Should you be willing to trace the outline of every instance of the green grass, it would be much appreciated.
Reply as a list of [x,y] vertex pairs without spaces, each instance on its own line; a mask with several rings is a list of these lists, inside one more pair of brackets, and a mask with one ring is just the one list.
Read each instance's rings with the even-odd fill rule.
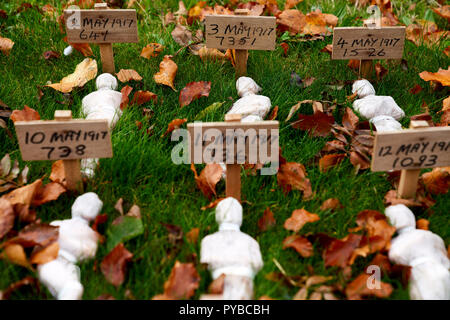
[[[138,299],[149,299],[163,291],[163,286],[176,260],[196,263],[202,280],[195,298],[206,292],[211,279],[207,270],[198,264],[200,246],[190,244],[185,240],[179,247],[169,244],[167,231],[161,223],[179,225],[185,233],[194,228],[200,228],[199,240],[217,229],[213,210],[201,211],[201,207],[210,203],[196,187],[189,165],[173,165],[170,156],[175,143],[168,137],[160,138],[173,118],[187,118],[190,122],[206,107],[215,102],[227,101],[216,113],[207,116],[206,121],[221,120],[233,103],[227,97],[237,98],[234,69],[227,63],[203,63],[199,58],[184,51],[174,59],[179,68],[175,83],[178,91],[191,81],[213,81],[210,97],[197,100],[187,107],[179,108],[178,93],[155,83],[153,79],[163,55],[175,53],[179,48],[170,35],[174,25],[162,28],[160,11],[177,10],[177,1],[140,1],[147,10],[145,14],[139,10],[139,44],[114,44],[116,70],[135,69],[143,78],[142,82],[130,84],[133,88],[155,92],[162,102],[146,105],[154,111],[154,116],[147,123],[139,107],[127,108],[112,134],[114,158],[101,160],[96,177],[88,182],[87,191],[96,192],[105,203],[102,212],[108,214],[108,224],[120,214],[113,207],[120,197],[130,204],[135,203],[140,206],[146,233],[124,244],[134,255],[125,283],[118,288],[107,283],[100,271],[100,262],[107,253],[104,245],[100,245],[96,259],[81,265],[82,282],[85,288],[84,299],[93,299],[106,292],[121,300],[129,297],[128,290]],[[270,97],[273,106],[278,105],[283,156],[289,161],[305,163],[315,196],[312,201],[304,202],[300,191],[294,191],[286,196],[277,185],[276,176],[242,176],[242,196],[245,201],[242,231],[259,241],[265,265],[255,280],[255,297],[265,295],[279,299],[291,299],[298,289],[281,282],[268,281],[265,277],[269,272],[279,272],[272,259],[278,260],[290,276],[305,276],[313,268],[315,274],[332,275],[334,283],[340,279],[338,268],[324,268],[320,245],[316,244],[314,257],[303,259],[293,249],[282,250],[282,240],[291,233],[282,226],[294,209],[304,208],[319,215],[322,220],[305,226],[299,234],[324,232],[334,237],[345,237],[348,228],[354,227],[356,214],[365,209],[384,210],[383,197],[391,187],[384,174],[365,171],[355,175],[353,167],[347,159],[339,166],[323,174],[319,171],[315,156],[330,138],[310,138],[306,133],[292,128],[284,121],[292,105],[304,99],[332,99],[347,107],[346,96],[351,95],[351,85],[339,90],[328,89],[325,85],[358,78],[342,61],[331,61],[329,55],[319,51],[332,40],[328,36],[324,41],[291,42],[287,58],[279,46],[272,52],[252,51],[249,58],[248,73],[263,89],[262,94]],[[8,13],[8,19],[0,21],[0,34],[13,40],[16,44],[8,57],[0,53],[0,98],[13,109],[20,109],[27,105],[39,111],[42,119],[52,119],[56,109],[71,109],[75,116],[80,115],[81,99],[96,88],[94,81],[88,82],[84,88],[73,90],[71,104],[61,104],[65,97],[51,88],[43,88],[44,96],[39,101],[37,86],[44,86],[48,81],[56,82],[72,72],[83,57],[78,52],[48,62],[41,55],[48,50],[62,51],[66,46],[57,23],[32,9],[13,16],[21,1],[1,1],[0,8]],[[435,71],[449,66],[449,58],[442,53],[448,42],[434,48],[418,47],[407,40],[404,57],[408,62],[407,72],[399,64],[389,63],[389,72],[382,81],[374,84],[378,95],[391,95],[409,116],[420,113],[423,100],[428,104],[433,114],[442,108],[442,99],[448,97],[448,90],[434,92],[417,76],[422,70]],[[355,20],[356,16],[368,17],[364,9],[358,10],[346,0],[305,1],[296,7],[306,13],[314,6],[340,17],[340,26],[362,25],[361,20]],[[430,219],[430,230],[441,236],[448,246],[450,242],[449,214],[450,196],[435,196],[437,204],[429,210],[414,209],[417,218]],[[69,217],[74,197],[63,195],[58,200],[36,208],[38,218],[45,222]],[[445,21],[436,15],[429,15],[427,1],[419,1],[414,11],[407,10],[412,1],[394,1],[394,7],[402,21],[432,16],[441,28],[448,27]],[[0,260],[0,290],[32,272]],[[0,158],[8,153],[23,166],[17,142],[9,139],[4,130],[0,130]],[[260,232],[256,224],[266,207],[271,207],[278,224],[267,232]],[[141,48],[152,41],[163,44],[167,47],[159,57],[147,60],[140,57]],[[51,162],[30,162],[30,181],[50,174]],[[290,86],[290,74],[293,70],[303,78],[314,77],[318,79],[306,89]],[[407,299],[409,295],[398,279],[383,278],[395,287],[391,299]],[[319,210],[321,203],[331,197],[339,198],[344,208],[333,212]],[[39,297],[25,290],[12,295],[17,299],[52,298],[45,288]],[[373,256],[358,259],[353,268],[353,277],[362,272]],[[146,126],[155,125],[151,138],[137,129],[134,121],[142,121]],[[48,2],[61,10],[60,1],[31,1],[40,7]],[[415,96],[407,92],[417,83],[425,89]],[[216,188],[221,197],[225,192],[225,184],[222,180]],[[340,122],[344,109],[341,105],[335,112],[335,118]],[[95,57],[101,69],[99,47],[93,46]],[[300,112],[311,113],[311,106],[303,105]],[[409,119],[405,117],[401,124],[408,126]],[[197,1],[185,1],[188,8]],[[9,123],[10,130],[14,131],[13,124]]]

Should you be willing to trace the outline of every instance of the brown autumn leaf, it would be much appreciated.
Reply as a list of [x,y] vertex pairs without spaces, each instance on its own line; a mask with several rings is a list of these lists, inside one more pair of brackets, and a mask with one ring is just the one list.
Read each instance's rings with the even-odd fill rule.
[[300,114],[298,120],[292,124],[293,128],[304,130],[308,131],[311,136],[316,137],[325,137],[331,132],[332,124],[336,121],[332,115],[328,115],[320,111],[316,111],[313,115],[306,115]]
[[329,155],[324,155],[319,161],[319,168],[320,172],[325,172],[329,170],[330,168],[335,166],[342,162],[346,157],[346,154],[327,154]]
[[424,89],[418,84],[417,84],[409,90],[410,93],[414,95],[419,93]]
[[276,225],[276,221],[274,217],[273,213],[270,209],[270,207],[267,207],[264,212],[262,217],[258,220],[258,227],[261,232],[263,232]]
[[313,253],[313,247],[309,240],[304,237],[303,237],[296,235],[292,235],[290,236],[289,236],[283,240],[283,249],[289,248],[293,248],[294,249],[304,258],[311,257]]
[[450,187],[450,167],[441,167],[437,168],[434,168],[432,171],[424,173],[421,177],[421,179],[427,190],[432,194],[444,194],[448,192]]
[[448,97],[447,98],[443,100],[443,106],[442,111],[445,111],[450,110],[450,96]]
[[388,71],[383,65],[378,62],[378,63],[375,64],[375,68],[376,76],[379,82],[380,81],[381,81],[384,76],[388,73]]
[[186,237],[189,242],[193,244],[197,243],[198,238],[200,229],[198,228],[194,228],[190,230],[190,231],[186,233]]
[[361,235],[353,234],[349,234],[348,236],[342,239],[335,239],[331,241],[323,253],[323,257],[326,267],[331,266],[338,266],[342,268],[346,267],[349,262],[354,250],[358,247],[361,241],[362,237]]
[[14,45],[14,42],[11,40],[7,38],[1,37],[0,35],[0,51],[4,53],[4,54],[8,56],[10,53],[10,52]]
[[38,295],[40,291],[40,287],[38,279],[32,277],[32,276],[28,276],[20,280],[9,285],[6,289],[2,291],[0,295],[2,300],[8,300],[13,292],[14,292],[20,289],[25,286],[32,286],[33,290],[35,291],[35,295]]
[[34,198],[39,189],[41,189],[42,185],[42,181],[43,180],[39,179],[32,183],[33,184],[26,185],[20,188],[16,189],[9,193],[2,197],[7,200],[13,205],[19,204],[24,205],[31,205]]
[[74,88],[78,87],[82,87],[89,81],[93,79],[97,76],[97,64],[96,60],[89,58],[85,58],[82,62],[77,65],[73,73],[63,78],[59,83],[55,83],[47,85],[45,85],[63,93],[67,93],[71,92]]
[[157,57],[165,48],[166,47],[162,45],[157,43],[150,43],[142,49],[140,56],[144,58],[149,59],[152,57]]
[[[369,237],[369,242],[374,241],[378,242],[375,244],[368,244],[370,249],[370,253],[380,250],[384,249],[388,250],[390,246],[390,242],[392,237],[396,230],[396,228],[390,225],[387,220],[387,217],[379,212],[374,210],[364,210],[357,214],[356,222],[358,226],[363,228],[366,230]],[[376,239],[372,239],[372,237],[379,237]]]
[[179,98],[180,106],[183,107],[188,105],[193,101],[200,98],[201,97],[208,97],[211,89],[211,82],[209,81],[200,81],[198,82],[191,82],[186,85],[180,92]]
[[1,239],[14,227],[14,223],[15,217],[13,206],[10,203],[10,202],[3,198],[0,198],[0,239]]
[[35,110],[25,105],[23,109],[21,110],[14,110],[11,115],[10,118],[13,122],[20,121],[27,121],[40,120],[40,116],[38,112]]
[[328,53],[331,56],[333,48],[333,45],[331,44],[326,45],[323,49],[319,50],[322,52]]
[[362,273],[350,283],[346,286],[345,292],[348,299],[352,300],[361,299],[365,296],[374,296],[380,298],[386,298],[390,296],[393,290],[392,286],[390,284],[379,281],[378,283],[380,287],[376,289],[375,283],[373,288],[369,288],[368,284],[370,281],[370,274]]
[[272,110],[267,119],[267,120],[271,121],[269,120],[275,120],[277,118],[279,107],[277,106],[275,106]]
[[437,14],[442,17],[442,18],[447,19],[448,22],[450,22],[450,5],[446,5],[438,8],[433,8],[432,10]]
[[164,56],[163,61],[159,64],[160,71],[154,75],[154,79],[156,83],[164,85],[171,87],[174,91],[178,91],[175,88],[173,83],[177,72],[178,68],[177,64],[175,62],[171,60],[172,56],[168,55]]
[[133,89],[133,88],[127,85],[121,89],[122,98],[121,99],[120,109],[123,110],[128,106],[129,102],[129,96]]
[[362,156],[359,152],[355,151],[351,151],[350,154],[350,161],[355,168],[357,167],[361,170],[365,170],[369,168],[370,168],[371,164],[369,160],[365,157]]
[[332,34],[330,30],[336,26],[338,22],[338,18],[331,14],[324,14],[318,9],[315,11],[311,12],[306,15],[305,20],[306,23],[301,32],[305,34],[316,35],[322,35],[327,36]]
[[277,174],[277,179],[278,185],[282,188],[285,193],[289,193],[292,190],[299,190],[303,191],[303,200],[310,199],[313,195],[310,180],[306,177],[307,175],[305,167],[302,164],[293,162],[288,162],[286,163],[282,163]]
[[281,12],[277,17],[277,21],[278,29],[283,32],[288,30],[290,34],[293,35],[300,33],[303,29],[306,24],[306,18],[304,14],[300,11],[295,9],[289,9]]
[[28,260],[25,252],[23,247],[19,244],[9,244],[7,243],[4,248],[4,249],[0,255],[0,258],[5,259],[9,261],[14,264],[27,268],[30,268],[30,264]]
[[321,204],[320,210],[334,210],[342,207],[342,205],[339,200],[340,199],[335,198],[331,198],[326,200]]
[[[89,43],[69,43],[67,40],[67,36],[62,39],[76,50],[81,53],[84,57],[88,57],[93,56],[93,51]],[[63,15],[62,17],[64,17]]]
[[135,93],[131,102],[131,105],[135,105],[139,106],[150,101],[152,101],[155,103],[157,102],[158,96],[155,94],[149,91],[144,91],[140,90]]
[[135,70],[131,69],[122,69],[117,73],[116,73],[118,80],[125,83],[131,80],[140,81],[143,79]]
[[303,209],[297,209],[293,211],[291,217],[285,220],[284,227],[286,230],[290,230],[296,232],[297,232],[301,229],[302,229],[305,224],[308,223],[314,222],[320,220],[320,218],[317,214],[308,212],[308,211],[302,208]]
[[198,54],[199,56],[202,61],[206,61],[211,60],[211,61],[220,60],[227,60],[227,59],[224,53],[223,54],[220,50],[213,48],[208,48],[205,46],[203,46],[198,52]]
[[167,299],[176,300],[187,299],[191,298],[194,294],[196,289],[199,287],[200,277],[193,263],[181,263],[177,260],[174,266],[168,279],[164,285],[164,292],[163,296]]
[[426,71],[421,72],[419,75],[424,81],[435,81],[440,83],[444,86],[450,86],[450,68],[449,66],[447,70],[439,68],[438,72],[434,73]]
[[39,264],[37,265],[45,264],[56,259],[58,257],[59,247],[58,242],[56,241],[36,252],[33,252],[30,258],[31,265],[32,264]]
[[66,182],[66,178],[63,160],[59,160],[54,162],[53,161],[51,172],[49,179],[54,182],[58,183],[64,186],[65,186]]
[[223,292],[225,276],[225,274],[221,274],[219,277],[212,281],[208,288],[208,292],[211,294],[222,294]]
[[163,137],[170,133],[176,129],[177,129],[183,124],[188,121],[186,120],[188,119],[174,119],[168,124],[168,128],[164,134],[161,136]]
[[33,206],[39,206],[48,202],[58,199],[58,198],[62,193],[66,192],[66,189],[60,184],[55,182],[51,182],[51,183],[45,185],[45,186],[38,188],[34,196],[32,203]]
[[403,204],[409,207],[422,206],[422,203],[411,198],[412,199],[407,199],[399,198],[397,195],[397,190],[391,190],[386,193],[386,194],[384,198],[384,202],[386,206],[390,205]]
[[265,7],[264,5],[253,1],[249,1],[251,2],[243,3],[239,3],[237,8],[240,9],[247,9],[249,10],[248,15],[251,16],[259,16],[263,14]]
[[213,163],[211,164],[207,164],[198,176],[194,164],[191,164],[191,169],[194,173],[195,181],[197,186],[208,199],[211,200],[213,196],[217,195],[215,189],[216,185],[220,180],[222,176],[223,170],[220,164]]
[[439,30],[438,26],[433,22],[425,20],[416,19],[414,24],[408,25],[406,29],[406,39],[410,40],[417,46],[423,44],[429,47],[432,47],[439,44],[440,41],[445,40],[448,36],[449,32]]
[[351,69],[354,70],[359,70],[360,64],[360,60],[350,59],[347,66]]
[[287,9],[291,9],[297,5],[299,3],[303,1],[304,0],[286,0],[284,9],[287,10]]
[[60,57],[60,53],[59,53],[55,51],[45,51],[43,54],[43,56],[45,60],[58,59]]
[[201,207],[202,212],[203,211],[209,209],[215,208],[217,206],[219,202],[225,199],[226,198],[217,198],[217,199],[211,202],[208,205]]
[[59,234],[59,227],[41,223],[33,223],[26,226],[14,237],[8,240],[6,244],[19,244],[25,248],[37,246],[45,247],[54,242],[58,240]]
[[101,263],[101,270],[107,281],[117,287],[121,285],[125,280],[127,263],[131,261],[133,254],[124,247],[123,243],[120,243],[113,249],[105,257]]
[[418,219],[416,222],[416,228],[419,229],[425,230],[429,230],[429,221],[425,219],[421,218],[423,219]]

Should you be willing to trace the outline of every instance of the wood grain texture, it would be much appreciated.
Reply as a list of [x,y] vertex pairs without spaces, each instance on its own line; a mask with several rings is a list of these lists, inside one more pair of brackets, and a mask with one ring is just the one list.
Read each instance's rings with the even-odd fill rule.
[[407,170],[425,168],[442,167],[450,165],[450,127],[434,127],[422,129],[412,129],[395,132],[378,133],[375,137],[375,142],[371,170],[376,171],[401,170]]
[[389,59],[401,59],[403,55],[405,36],[405,26],[399,27],[387,27],[377,28],[355,27],[340,27],[334,28],[333,35],[333,41],[332,60],[349,60],[351,59],[362,60]]
[[107,120],[89,120],[73,119],[75,120],[63,121],[54,120],[44,121],[19,121],[15,123],[16,131],[23,160],[25,161],[44,160],[63,160],[89,158],[111,158],[113,154],[110,133]]
[[207,15],[205,21],[205,27],[206,47],[210,48],[225,49],[256,50],[275,50],[276,38],[276,17],[247,16],[213,15]]
[[137,17],[136,11],[132,9],[118,9],[114,10],[106,9],[99,9],[95,10],[65,10],[64,15],[66,23],[67,37],[69,43],[138,43]]

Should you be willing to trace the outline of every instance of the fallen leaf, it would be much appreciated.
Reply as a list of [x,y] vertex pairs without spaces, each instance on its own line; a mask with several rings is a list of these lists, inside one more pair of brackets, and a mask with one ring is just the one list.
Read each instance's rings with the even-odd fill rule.
[[56,59],[60,57],[60,54],[57,52],[53,51],[47,51],[43,53],[44,60],[45,59],[47,60]]
[[388,70],[381,65],[380,63],[376,63],[375,66],[375,70],[378,81],[381,81],[384,76],[388,73]]
[[342,162],[346,157],[346,155],[344,154],[330,154],[323,156],[319,161],[319,168],[320,172],[325,172],[329,170],[330,168],[335,166]]
[[65,173],[63,160],[59,160],[54,162],[53,161],[51,172],[49,179],[54,182],[61,184],[64,186],[66,182],[66,177]]
[[110,252],[105,257],[101,263],[101,270],[107,281],[117,287],[121,285],[125,280],[127,263],[131,261],[133,254],[126,249],[122,243],[120,243]]
[[141,219],[135,217],[129,216],[125,216],[121,215],[113,221],[106,231],[107,240],[106,247],[108,252],[114,249],[119,243],[123,243],[136,237],[144,233],[144,227]]
[[14,226],[15,215],[14,212],[13,208],[9,201],[5,200],[7,199],[0,198],[0,239],[2,239]]
[[417,83],[414,87],[409,90],[410,93],[414,95],[419,93],[424,89],[418,84]]
[[350,69],[355,70],[359,70],[360,66],[360,60],[350,59],[347,65]]
[[222,294],[223,292],[225,276],[225,274],[221,274],[219,277],[212,281],[208,288],[208,292],[211,294]]
[[298,120],[292,124],[292,127],[297,129],[304,130],[308,131],[311,136],[318,137],[325,137],[331,132],[332,124],[336,121],[332,115],[328,115],[320,111],[319,111],[311,115],[306,115],[300,114]]
[[326,267],[333,266],[338,266],[342,268],[347,266],[352,255],[354,250],[359,246],[362,236],[354,234],[350,234],[343,239],[335,239],[331,241],[323,253],[323,257]]
[[303,237],[296,235],[293,235],[289,236],[283,240],[283,249],[290,248],[292,248],[296,250],[301,256],[305,258],[310,257],[313,255],[313,247],[311,243],[304,237]]
[[342,204],[340,203],[339,199],[335,198],[331,198],[324,201],[319,209],[324,211],[327,210],[334,210],[340,208],[342,208]]
[[9,201],[11,205],[21,204],[22,205],[31,205],[32,202],[35,196],[39,189],[41,189],[42,185],[42,181],[43,180],[39,179],[34,182],[33,183],[14,190],[11,192],[5,195],[4,198],[5,199]]
[[274,217],[273,213],[270,209],[270,207],[267,207],[264,212],[262,217],[258,220],[258,227],[261,232],[263,232],[276,225],[276,221]]
[[289,193],[292,190],[299,190],[303,191],[303,199],[310,199],[313,195],[310,180],[306,177],[307,175],[305,167],[302,164],[293,162],[286,163],[282,163],[277,174],[277,179],[278,185],[282,188],[285,193]]
[[384,198],[384,202],[386,206],[391,205],[403,204],[409,207],[421,206],[423,205],[419,202],[412,199],[407,199],[399,198],[397,195],[397,191],[395,190],[391,190],[386,193],[386,194]]
[[164,285],[164,296],[170,299],[176,299],[178,300],[183,299],[187,299],[191,298],[194,294],[196,289],[199,287],[200,277],[193,263],[181,263],[178,261],[176,261],[174,266],[168,279]]
[[49,224],[38,223],[34,223],[26,226],[18,233],[18,235],[8,240],[6,244],[20,244],[22,247],[27,248],[37,246],[45,247],[54,242],[58,240],[59,234],[59,227],[49,225]]
[[450,5],[446,5],[438,8],[433,8],[432,10],[437,14],[442,17],[442,18],[447,19],[448,22],[450,22]]
[[172,37],[176,43],[180,45],[182,47],[184,47],[190,44],[193,40],[193,36],[191,31],[186,27],[179,24],[177,24],[173,31],[171,33]]
[[[390,296],[393,290],[392,286],[390,284],[379,281],[373,285],[372,281],[371,276],[365,273],[362,273],[350,283],[346,287],[345,291],[347,298],[351,300],[360,299],[365,296],[374,296],[380,298],[386,298]],[[379,286],[377,289],[377,285]]]
[[350,154],[350,161],[354,167],[358,167],[361,170],[365,170],[369,168],[370,168],[371,164],[369,160],[361,155],[359,152],[353,151]]
[[36,264],[40,265],[45,264],[56,259],[58,257],[59,247],[58,242],[56,241],[37,252],[33,252],[30,259],[31,264]]
[[190,231],[186,233],[186,237],[189,242],[193,244],[197,243],[198,238],[200,229],[198,228],[194,228],[190,230]]
[[[364,210],[357,214],[356,222],[358,226],[364,228],[367,232],[369,242],[373,241],[377,243],[369,244],[370,253],[380,250],[384,249],[388,250],[390,247],[390,242],[393,235],[396,229],[388,223],[386,216],[377,211],[373,210]],[[372,239],[373,237],[377,237],[376,239]]]
[[10,52],[14,45],[14,42],[11,40],[7,38],[4,38],[0,36],[0,51],[4,53],[4,54],[8,56],[10,53]]
[[267,119],[267,120],[272,121],[270,120],[275,120],[277,117],[278,112],[279,108],[278,106],[275,106],[272,110]]
[[331,35],[331,29],[338,24],[338,18],[331,14],[324,14],[318,9],[315,11],[311,12],[306,15],[305,20],[306,23],[302,29],[302,33],[306,34],[315,35],[322,35],[326,36]]
[[183,107],[189,105],[192,101],[200,98],[201,97],[208,97],[211,89],[211,82],[209,81],[200,81],[198,82],[191,82],[186,85],[180,92],[179,98],[180,106]]
[[298,34],[303,29],[306,24],[306,17],[301,11],[293,9],[289,9],[281,12],[277,17],[277,23],[278,27],[282,32],[287,31],[292,35]]
[[419,75],[424,81],[435,81],[440,83],[444,86],[450,86],[450,66],[447,70],[439,68],[438,72],[434,73],[426,71],[421,72]]
[[68,93],[72,91],[76,87],[81,87],[85,85],[88,81],[94,79],[97,75],[97,61],[89,58],[87,58],[78,65],[73,73],[65,77],[58,83],[51,84],[46,86],[50,87],[54,89],[63,93]]
[[208,205],[201,207],[202,212],[203,211],[209,209],[215,208],[217,206],[219,202],[225,199],[226,198],[217,198],[217,199],[211,202]]
[[359,119],[357,115],[353,112],[351,108],[347,107],[343,117],[342,120],[342,122],[343,126],[349,130],[355,130],[359,121]]
[[131,80],[140,81],[143,79],[135,70],[131,69],[122,69],[117,73],[116,73],[118,80],[125,83]]
[[149,91],[144,91],[140,90],[135,93],[131,102],[131,105],[135,105],[139,106],[146,103],[150,101],[152,101],[155,103],[157,102],[158,98],[159,97],[155,94]]
[[183,124],[188,121],[186,120],[188,119],[174,119],[168,124],[168,128],[164,134],[161,136],[163,137],[170,133],[176,129],[177,129]]
[[294,114],[298,111],[302,104],[308,103],[312,103],[311,104],[315,101],[311,100],[305,100],[298,102],[296,105],[292,106],[287,117],[285,121],[289,121]]
[[289,47],[290,46],[286,43],[284,42],[279,45],[283,48],[283,50],[284,56],[286,57],[288,53]]
[[140,219],[142,218],[140,208],[138,205],[134,204],[130,209],[126,215],[126,216],[130,217],[134,217],[135,218]]
[[6,259],[12,263],[23,267],[28,268],[30,267],[30,263],[29,263],[23,247],[19,244],[6,244],[3,251],[0,256],[1,258]]
[[416,222],[416,228],[418,229],[425,230],[429,230],[429,221],[425,219],[421,218],[423,219],[418,219]]
[[211,200],[213,196],[216,196],[216,191],[215,189],[216,185],[220,180],[222,176],[223,170],[220,164],[213,163],[211,164],[207,164],[198,176],[194,164],[191,164],[191,169],[194,173],[195,181],[197,186],[208,199]]
[[178,67],[175,62],[171,61],[172,56],[168,55],[166,55],[163,59],[163,60],[160,64],[160,71],[154,75],[154,79],[156,83],[166,85],[170,87],[175,91],[177,91],[174,86],[173,82],[177,72],[178,68]]
[[38,112],[35,110],[25,105],[23,109],[21,110],[14,110],[11,115],[10,118],[13,122],[20,121],[27,121],[40,120],[40,116]]
[[208,48],[205,46],[203,46],[198,52],[198,54],[201,60],[205,61],[208,60],[214,61],[219,60],[223,60],[223,61],[227,60],[227,58],[224,53],[223,53],[219,50],[215,48]]
[[433,170],[429,172],[424,173],[421,177],[421,179],[425,186],[427,190],[431,193],[435,195],[440,194],[445,194],[449,191],[450,185],[450,167],[442,167],[438,168],[433,168]]
[[38,279],[29,276],[26,277],[16,282],[9,285],[4,291],[0,292],[0,298],[3,300],[8,300],[13,292],[14,292],[25,286],[33,286],[35,290],[34,295],[36,296],[40,293],[39,283]]
[[166,47],[162,45],[157,43],[150,43],[142,49],[140,56],[144,58],[149,59],[152,57],[157,57],[165,48]]
[[129,100],[129,96],[133,89],[133,88],[127,85],[121,89],[122,98],[121,99],[120,109],[123,110],[128,106]]
[[287,9],[291,9],[297,5],[299,3],[303,1],[304,0],[286,0],[284,9],[286,10]]
[[302,229],[305,224],[308,223],[314,222],[320,220],[320,218],[317,214],[313,213],[311,213],[302,208],[303,209],[298,209],[293,211],[291,217],[285,220],[284,227],[286,230],[290,230],[296,232],[297,232],[301,229]]
[[62,193],[66,192],[66,189],[60,184],[55,182],[51,182],[51,183],[45,185],[45,186],[38,188],[33,198],[32,205],[35,206],[39,206],[48,202],[58,199],[58,198]]

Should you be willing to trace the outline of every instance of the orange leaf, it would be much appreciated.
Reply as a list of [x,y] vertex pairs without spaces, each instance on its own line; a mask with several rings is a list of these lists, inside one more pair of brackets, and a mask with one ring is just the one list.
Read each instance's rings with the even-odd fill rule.
[[279,170],[277,174],[277,179],[278,185],[282,188],[285,193],[289,193],[292,190],[299,190],[303,191],[303,199],[310,199],[313,195],[310,180],[305,176],[307,175],[305,167],[301,163],[290,162],[281,164]]
[[410,93],[414,95],[419,93],[424,89],[418,84],[417,83],[414,87],[409,90]]
[[352,255],[354,250],[358,247],[362,237],[361,235],[349,234],[346,238],[342,239],[336,239],[332,240],[323,253],[323,257],[326,267],[331,266],[338,266],[342,268],[347,266]]
[[11,50],[14,45],[14,42],[11,40],[7,38],[4,38],[0,36],[0,51],[4,53],[4,54],[8,56]]
[[121,285],[125,281],[126,269],[127,263],[132,260],[133,254],[126,249],[122,243],[119,243],[103,260],[101,263],[101,270],[107,281],[117,287]]
[[140,56],[147,59],[150,59],[150,57],[157,57],[165,48],[166,47],[162,45],[157,43],[151,43],[149,44],[143,48]]
[[33,264],[39,264],[37,265],[45,264],[56,259],[58,255],[59,250],[59,246],[57,241],[55,241],[55,242],[36,252],[35,252],[31,255],[30,262]]
[[444,86],[450,86],[450,66],[447,70],[439,68],[438,72],[434,73],[426,71],[421,72],[419,75],[423,80],[428,81],[435,81],[439,82]]
[[268,120],[275,120],[277,116],[279,108],[278,106],[275,106],[272,110],[267,119]]
[[[207,205],[202,207],[201,210],[203,211],[209,209],[215,208],[218,204],[221,201],[225,199],[226,198],[219,198],[211,202]],[[191,167],[192,169],[192,166]],[[196,171],[195,172],[196,174]]]
[[197,243],[198,238],[199,234],[199,228],[192,228],[187,234],[186,232],[186,237],[189,242],[193,244]]
[[175,78],[178,68],[177,64],[173,61],[171,60],[172,56],[168,55],[166,55],[163,59],[159,66],[160,67],[160,71],[154,75],[154,79],[156,83],[164,85],[171,87],[174,91],[177,91],[174,86],[173,82]]
[[6,199],[2,198],[0,198],[0,239],[2,239],[14,226],[15,214],[12,205]]
[[258,220],[258,227],[260,231],[265,231],[274,226],[275,224],[276,226],[276,221],[272,212],[269,207],[267,207],[264,212],[262,217]]
[[309,240],[304,237],[303,237],[296,235],[293,235],[289,236],[283,240],[283,249],[290,248],[292,248],[296,250],[302,257],[306,258],[312,256],[313,252],[313,247]]
[[278,27],[282,32],[289,31],[291,35],[295,34],[300,33],[306,24],[306,17],[301,11],[293,9],[289,9],[281,12],[277,17],[277,23]]
[[181,263],[177,260],[167,281],[164,284],[164,296],[169,299],[187,299],[191,298],[194,294],[196,289],[199,287],[200,277],[193,263]]
[[121,110],[123,110],[128,106],[129,100],[129,96],[133,89],[133,88],[127,85],[121,89],[122,97],[120,107]]
[[214,48],[208,48],[205,46],[203,46],[198,52],[198,54],[201,60],[206,61],[206,60],[210,60],[214,61],[215,60],[226,60],[226,55],[219,50]]
[[287,10],[285,9],[290,9],[294,7],[299,3],[303,1],[304,0],[286,0],[284,9]]
[[359,169],[364,170],[370,168],[370,164],[369,160],[362,156],[361,155],[361,154],[355,151],[352,151],[350,154],[350,161],[354,167],[359,167]]
[[58,199],[58,198],[62,193],[66,192],[66,190],[61,184],[54,182],[52,182],[40,188],[39,188],[34,196],[32,203],[32,205],[37,206],[39,206],[48,202]]
[[14,110],[11,115],[10,118],[13,122],[20,121],[27,121],[40,120],[40,116],[38,112],[35,110],[25,105],[23,109],[21,110]]
[[416,221],[416,228],[419,229],[425,230],[429,230],[429,221],[425,219],[420,219]]
[[359,120],[358,116],[353,112],[351,108],[347,107],[344,115],[342,121],[342,125],[343,123],[344,127],[350,130],[355,130]]
[[343,206],[341,204],[339,200],[340,199],[335,198],[331,198],[326,200],[321,204],[320,210],[327,210],[329,209],[334,210]]
[[67,41],[67,37],[64,37],[64,39],[62,39],[76,50],[80,52],[83,56],[88,57],[93,56],[93,52],[91,47],[89,43],[70,43]]
[[174,119],[169,123],[168,128],[164,134],[161,136],[163,137],[169,133],[177,129],[183,124],[188,121],[186,120],[188,119]]
[[30,263],[29,263],[25,252],[23,247],[19,244],[6,244],[6,245],[0,257],[5,258],[11,262],[18,265],[28,268],[30,267]]
[[198,177],[194,164],[191,164],[191,169],[194,173],[195,179],[197,186],[208,199],[211,200],[212,196],[216,196],[216,192],[215,189],[216,185],[220,180],[222,176],[223,171],[222,167],[218,164],[213,163],[211,164],[207,164]]
[[437,14],[443,18],[447,19],[448,22],[450,22],[450,5],[446,5],[438,8],[433,8],[432,10]]
[[298,120],[292,124],[293,128],[303,130],[307,130],[311,136],[318,137],[325,137],[331,132],[332,124],[336,121],[332,115],[328,115],[320,111],[316,111],[313,115],[306,115],[300,114]]
[[152,100],[155,104],[156,103],[158,98],[157,95],[149,91],[143,91],[139,90],[134,94],[133,99],[131,103],[131,105],[135,105],[139,106]]
[[344,154],[330,154],[323,156],[319,161],[319,169],[321,172],[325,172],[332,167],[336,166],[337,165],[345,159],[346,155]]
[[66,183],[66,177],[65,173],[63,160],[58,160],[53,163],[52,166],[51,174],[49,178],[51,181],[62,184],[64,186]]
[[39,179],[34,182],[33,183],[14,190],[11,192],[5,195],[3,198],[7,200],[13,205],[19,204],[24,205],[31,205],[32,202],[36,194],[42,186],[42,181],[43,180]]
[[211,89],[211,82],[209,81],[201,81],[197,82],[192,82],[187,84],[180,92],[179,98],[180,106],[183,107],[188,105],[194,100],[198,99],[203,96],[204,97],[208,97]]
[[369,283],[372,284],[369,274],[363,273],[351,282],[351,283],[347,285],[345,291],[347,298],[352,300],[356,299],[360,299],[364,296],[374,296],[380,298],[386,298],[390,296],[393,290],[392,286],[390,284],[379,281],[378,283],[373,283],[374,286],[369,286]]
[[142,78],[135,70],[131,69],[122,69],[117,73],[116,74],[120,82],[127,82],[131,80],[140,81],[142,80]]
[[298,209],[293,211],[291,217],[285,220],[284,227],[286,230],[290,230],[296,232],[297,232],[307,223],[318,221],[320,218],[317,214],[313,213],[311,213],[302,208],[303,209]]
[[389,71],[380,64],[380,63],[376,63],[375,66],[376,75],[379,82],[388,72]]
[[358,70],[360,66],[360,60],[356,60],[352,59],[348,61],[348,67],[353,70]]
[[430,172],[424,173],[421,178],[427,190],[428,191],[433,194],[443,194],[447,193],[450,187],[450,167],[444,167],[440,168],[435,168]]

